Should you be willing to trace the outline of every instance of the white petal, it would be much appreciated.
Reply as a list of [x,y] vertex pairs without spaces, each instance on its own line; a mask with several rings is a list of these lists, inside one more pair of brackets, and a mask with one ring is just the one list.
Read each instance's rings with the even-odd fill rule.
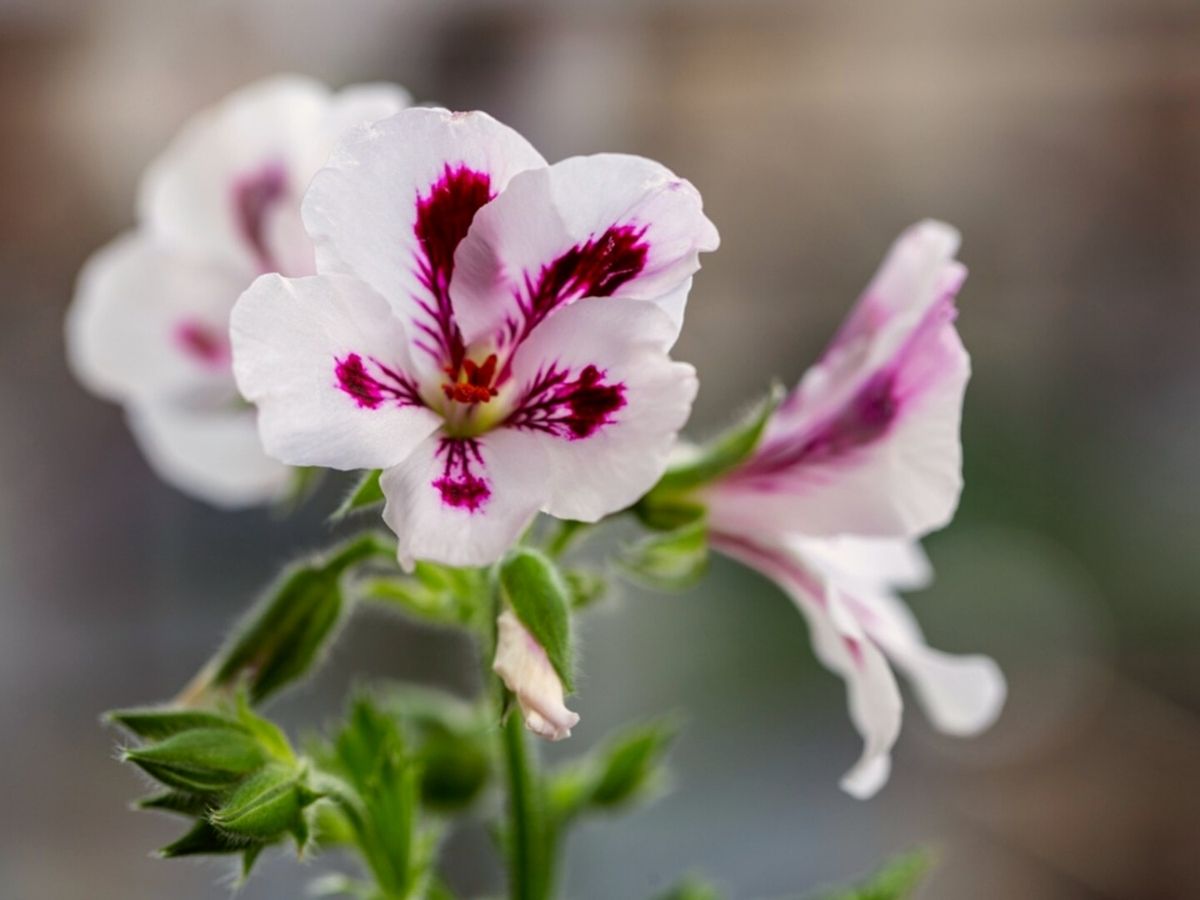
[[286,493],[291,482],[292,470],[267,456],[261,447],[252,410],[231,408],[219,410],[190,409],[179,405],[136,405],[129,410],[130,425],[147,458],[159,476],[182,491],[219,507],[231,509],[246,507],[278,499]]
[[994,722],[1004,703],[1006,688],[1003,675],[993,659],[978,655],[958,656],[928,648],[921,630],[908,605],[893,593],[893,588],[924,586],[931,574],[928,563],[918,546],[907,542],[840,538],[792,540],[786,545],[807,568],[838,588],[844,605],[873,642],[877,644],[911,682],[924,709],[936,728],[951,735],[968,736],[984,730]]
[[951,655],[929,647],[914,616],[903,600],[887,592],[856,591],[847,599],[864,628],[911,683],[924,710],[936,728],[945,733],[957,736],[970,736],[986,730],[1000,714],[1006,697],[1006,684],[1003,674],[994,660],[982,655]]
[[866,799],[874,795],[887,781],[891,769],[890,753],[899,733],[902,717],[902,702],[896,682],[884,656],[862,627],[835,587],[823,585],[815,574],[804,568],[803,563],[787,550],[718,535],[713,539],[715,548],[769,576],[789,595],[808,622],[814,650],[821,662],[845,680],[850,715],[865,744],[860,760],[841,780],[842,789],[859,799]]
[[923,313],[914,325],[909,314],[893,316],[878,331],[868,333],[861,323],[814,368],[773,419],[764,442],[751,461],[712,492],[713,516],[730,528],[824,536],[844,534],[879,537],[915,537],[944,525],[953,515],[961,489],[961,446],[959,433],[963,395],[970,372],[969,359],[952,324],[952,299],[964,275],[960,266],[935,255],[911,305]]
[[784,541],[787,546],[796,549],[810,567],[832,582],[850,587],[860,587],[873,590],[914,590],[929,586],[933,576],[931,564],[919,543],[908,539],[866,538],[840,536],[832,538],[792,538]]
[[418,558],[456,566],[483,566],[497,561],[513,545],[543,503],[547,492],[545,459],[537,446],[521,440],[521,436],[509,430],[498,430],[472,440],[449,440],[439,434],[429,438],[399,465],[384,472],[380,483],[387,499],[383,517],[397,536],[400,562],[409,569]]
[[234,395],[227,337],[229,313],[239,293],[249,282],[250,274],[213,265],[198,264],[166,251],[141,234],[128,233],[94,254],[82,271],[66,323],[67,355],[75,375],[94,392],[114,400],[160,400],[215,394],[229,398]]
[[517,175],[498,198],[480,211],[458,253],[452,292],[455,311],[467,343],[502,333],[502,343],[520,341],[539,321],[565,305],[584,297],[634,298],[659,302],[675,321],[673,339],[679,332],[688,281],[699,268],[699,252],[717,249],[717,230],[703,214],[697,189],[659,164],[637,156],[607,154],[574,158]]
[[570,737],[571,729],[579,722],[579,716],[565,707],[562,682],[543,649],[511,610],[504,610],[497,619],[497,644],[493,669],[507,687],[517,698],[527,729],[548,740],[557,741]]
[[[693,367],[668,359],[662,341],[675,327],[667,315],[646,301],[626,300],[615,302],[600,298],[580,301],[543,322],[519,348],[514,359],[514,386],[523,406],[509,416],[508,427],[523,446],[540,447],[546,463],[541,476],[550,492],[543,510],[559,518],[593,521],[632,504],[654,485],[665,469],[679,430],[686,423],[698,384]],[[537,383],[551,383],[547,390],[536,390]],[[552,373],[560,373],[561,380],[553,381]]]
[[451,113],[445,110],[414,108],[348,134],[313,181],[302,207],[305,226],[316,242],[318,271],[352,273],[365,280],[390,302],[405,321],[414,340],[426,348],[427,358],[417,362],[437,371],[461,349],[461,340],[450,306],[449,285],[454,266],[454,253],[479,207],[500,192],[518,171],[546,165],[543,159],[519,134],[483,113]]
[[238,207],[238,187],[268,171],[279,175],[276,206],[295,208],[313,172],[310,157],[330,101],[329,89],[313,80],[296,76],[284,76],[261,81],[242,89],[191,119],[166,151],[148,169],[141,188],[139,206],[141,217],[159,238],[194,255],[258,269],[262,260],[247,241]]
[[383,468],[397,464],[439,426],[441,418],[424,406],[411,375],[408,335],[386,302],[361,281],[345,276],[318,276],[296,279],[267,274],[256,280],[236,304],[231,321],[235,376],[244,397],[259,406],[259,427],[265,449],[272,456],[291,465],[312,465],[340,469]]

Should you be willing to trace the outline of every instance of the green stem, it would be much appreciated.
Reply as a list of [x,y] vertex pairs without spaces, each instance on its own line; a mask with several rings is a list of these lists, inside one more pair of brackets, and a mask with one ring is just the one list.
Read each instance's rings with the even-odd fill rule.
[[541,803],[539,777],[529,751],[521,717],[514,713],[508,717],[503,733],[508,792],[510,871],[510,897],[514,900],[544,900],[548,895],[546,850]]

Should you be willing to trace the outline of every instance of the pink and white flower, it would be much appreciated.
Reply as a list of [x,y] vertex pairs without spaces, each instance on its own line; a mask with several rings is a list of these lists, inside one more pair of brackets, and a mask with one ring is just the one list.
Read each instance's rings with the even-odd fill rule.
[[544,649],[511,610],[504,610],[497,619],[497,645],[492,668],[516,698],[527,729],[543,738],[554,742],[568,738],[581,717],[565,706],[563,684]]
[[519,134],[484,114],[414,108],[348,135],[314,181],[302,207],[305,227],[316,243],[316,277],[261,276],[239,301],[232,317],[234,368],[242,393],[258,406],[260,431],[267,453],[289,464],[348,469],[383,469],[384,518],[397,535],[401,562],[425,558],[453,565],[483,565],[497,560],[539,509],[560,518],[592,521],[634,502],[660,477],[677,431],[687,418],[697,385],[693,369],[669,359],[700,252],[714,249],[719,241],[694,188],[654,161],[623,155],[578,156],[550,166]]
[[151,464],[164,479],[185,491],[220,506],[239,507],[279,498],[290,485],[290,469],[264,454],[257,436],[253,410],[239,398],[233,376],[227,321],[237,297],[260,273],[276,271],[296,275],[313,272],[314,248],[300,221],[300,200],[313,174],[325,161],[336,139],[349,127],[394,114],[410,103],[402,89],[388,85],[359,85],[334,94],[321,83],[287,75],[250,85],[194,118],[147,171],[140,185],[137,228],[96,253],[84,268],[67,320],[68,358],[77,377],[94,392],[124,405],[132,428]]
[[901,701],[891,665],[906,673],[936,727],[951,734],[969,735],[988,727],[1002,707],[1006,685],[994,661],[982,656],[952,657],[929,648],[896,591],[925,586],[932,574],[916,539],[950,521],[962,490],[959,425],[970,360],[954,328],[955,298],[966,272],[954,257],[960,237],[949,225],[924,221],[901,237],[823,356],[772,416],[760,445],[748,460],[703,491],[714,547],[776,580],[806,617],[817,656],[847,682],[851,715],[866,744],[861,760],[841,783],[855,797],[871,796],[888,780],[891,750],[900,729]]

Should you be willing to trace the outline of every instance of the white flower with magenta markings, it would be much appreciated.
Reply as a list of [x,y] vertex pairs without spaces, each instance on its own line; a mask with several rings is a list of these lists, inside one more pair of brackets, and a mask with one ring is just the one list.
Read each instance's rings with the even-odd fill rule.
[[915,539],[948,523],[957,505],[961,486],[960,421],[970,362],[954,327],[955,299],[966,271],[954,258],[959,239],[953,228],[925,221],[903,235],[826,352],[769,419],[763,440],[750,458],[703,491],[714,548],[767,574],[789,594],[808,621],[818,658],[846,680],[852,717],[865,742],[863,757],[841,784],[856,797],[871,796],[886,782],[901,720],[901,699],[889,661],[909,677],[936,727],[951,734],[974,734],[990,725],[1002,706],[1006,687],[996,664],[985,656],[952,657],[927,647],[917,625],[895,591],[927,585],[931,570]]
[[261,273],[277,271],[297,275],[313,271],[313,245],[300,224],[300,200],[312,176],[325,161],[336,139],[349,127],[394,114],[410,103],[404,91],[391,85],[359,85],[336,93],[309,79],[286,75],[246,87],[190,121],[166,152],[148,168],[140,188],[138,227],[95,254],[85,267],[67,321],[68,351],[74,373],[94,392],[125,405],[131,427],[149,461],[164,479],[189,493],[223,507],[246,506],[279,498],[290,486],[290,469],[262,453],[252,410],[239,398],[232,373],[227,319],[239,294]]
[[497,561],[539,509],[560,518],[595,521],[634,502],[658,480],[697,389],[694,370],[669,358],[699,254],[718,245],[696,189],[655,162],[622,154],[576,157],[549,166],[521,135],[484,114],[412,109],[349,134],[315,178],[303,204],[304,225],[317,244],[315,277],[261,276],[239,301],[232,316],[234,368],[241,391],[257,408],[265,450],[283,463],[345,469],[381,469],[386,521],[397,534],[401,561],[428,559],[452,565],[482,565]]

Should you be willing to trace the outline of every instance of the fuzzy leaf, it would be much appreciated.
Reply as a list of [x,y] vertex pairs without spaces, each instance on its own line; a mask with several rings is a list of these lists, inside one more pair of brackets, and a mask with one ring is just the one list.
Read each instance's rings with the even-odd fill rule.
[[707,571],[709,557],[707,523],[702,518],[672,531],[651,534],[626,549],[618,560],[622,570],[635,582],[658,590],[679,591],[695,585]]
[[519,547],[510,552],[501,565],[499,581],[503,599],[545,652],[568,693],[573,692],[573,665],[569,613],[572,597],[568,585],[555,564],[543,554],[530,548]]

